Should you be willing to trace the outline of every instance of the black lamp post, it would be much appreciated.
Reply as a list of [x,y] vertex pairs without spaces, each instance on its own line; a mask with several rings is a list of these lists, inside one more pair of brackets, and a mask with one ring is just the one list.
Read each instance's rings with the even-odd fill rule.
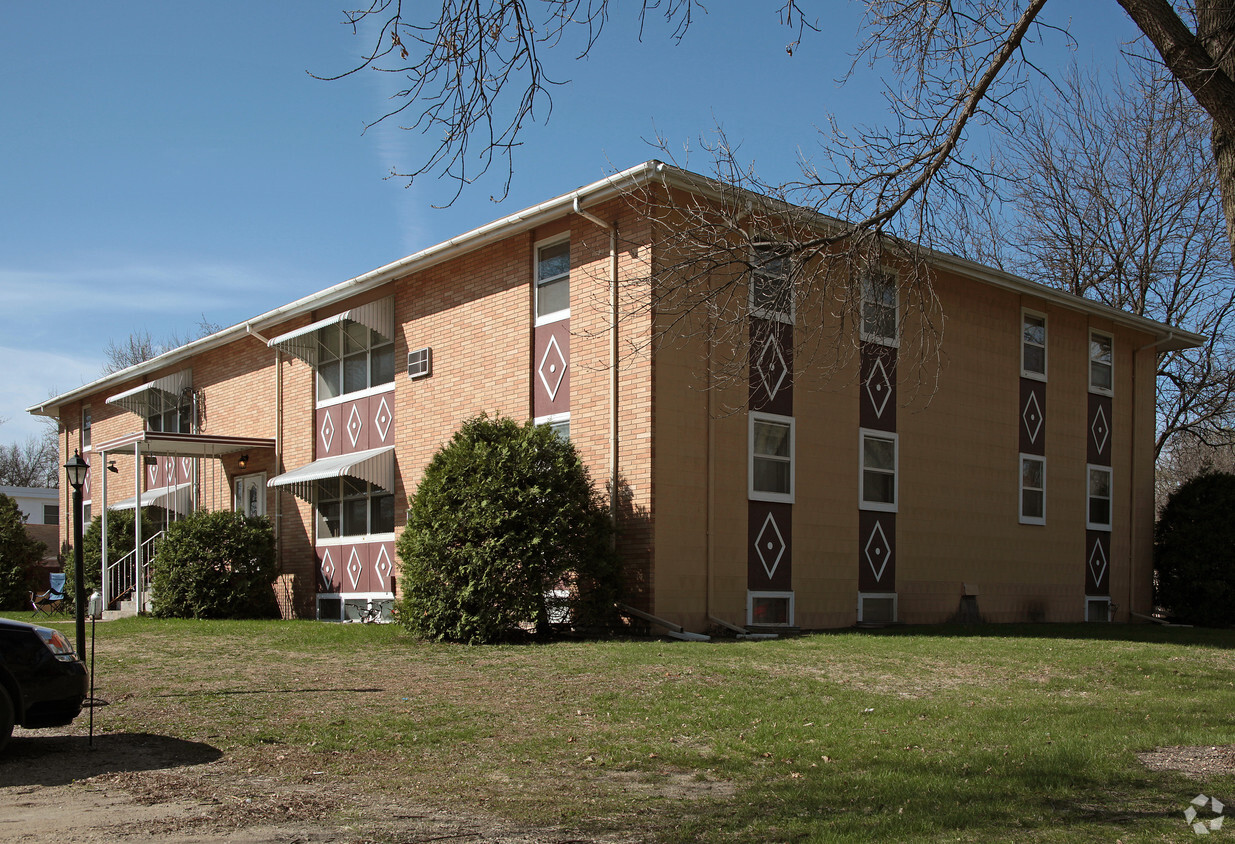
[[76,650],[79,658],[84,658],[85,650],[85,596],[83,550],[83,516],[82,487],[85,482],[89,467],[76,450],[74,455],[64,466],[69,484],[73,490],[74,548],[74,566],[75,588],[74,600],[76,619]]

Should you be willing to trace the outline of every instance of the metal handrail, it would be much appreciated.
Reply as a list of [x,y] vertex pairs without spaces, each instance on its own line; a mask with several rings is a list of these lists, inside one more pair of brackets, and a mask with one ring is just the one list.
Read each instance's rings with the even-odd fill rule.
[[157,543],[162,539],[164,532],[160,531],[144,541],[140,547],[109,564],[106,575],[106,594],[109,600],[109,607],[117,604],[132,592],[136,583],[138,553],[140,549],[142,568],[146,573],[143,586],[149,586],[150,563],[157,549]]

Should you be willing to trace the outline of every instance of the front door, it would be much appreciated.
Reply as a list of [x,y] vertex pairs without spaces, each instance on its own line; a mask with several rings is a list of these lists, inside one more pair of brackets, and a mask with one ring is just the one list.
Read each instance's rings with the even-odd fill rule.
[[235,478],[235,510],[249,517],[263,516],[266,514],[266,473],[259,473]]

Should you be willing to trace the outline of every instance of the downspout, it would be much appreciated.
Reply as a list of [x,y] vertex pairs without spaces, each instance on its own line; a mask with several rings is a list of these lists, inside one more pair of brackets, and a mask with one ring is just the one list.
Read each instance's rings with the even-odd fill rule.
[[[1137,358],[1141,352],[1153,348],[1174,338],[1173,330],[1168,330],[1166,337],[1160,339],[1135,349],[1132,355],[1132,384],[1131,391],[1132,413],[1132,435],[1129,447],[1130,468],[1135,467],[1135,444],[1136,428]],[[1130,542],[1135,535],[1136,519],[1134,484],[1129,480],[1129,500]],[[1130,569],[1128,585],[1128,609],[1130,616],[1133,611],[1134,589],[1135,580]],[[1156,486],[1156,464],[1151,464],[1151,468]],[[1151,561],[1151,576],[1152,574],[1152,559]],[[1155,412],[1152,417],[1156,418]]]
[[[275,461],[273,470],[276,474],[282,471],[283,417],[283,392],[282,351],[276,347],[274,360],[275,364]],[[282,487],[274,487],[275,503],[273,525],[276,555],[279,565],[279,571],[283,570],[281,535],[282,509]],[[246,323],[246,332],[269,347],[269,340],[259,332],[253,329],[251,323]],[[289,601],[288,611],[290,615],[294,610]]]
[[134,530],[135,547],[134,556],[134,585],[133,590],[138,615],[143,613],[143,588],[142,578],[143,574],[142,555],[142,501],[141,484],[143,469],[141,454],[141,444],[140,440],[134,443],[135,467],[135,507]]
[[618,375],[618,233],[616,225],[604,221],[581,207],[578,193],[573,198],[573,212],[609,231],[610,237],[610,351],[609,407],[610,411],[609,426],[609,439],[610,461],[609,484],[610,489],[609,502],[611,520],[616,528],[618,511],[619,453],[618,417],[619,382]]

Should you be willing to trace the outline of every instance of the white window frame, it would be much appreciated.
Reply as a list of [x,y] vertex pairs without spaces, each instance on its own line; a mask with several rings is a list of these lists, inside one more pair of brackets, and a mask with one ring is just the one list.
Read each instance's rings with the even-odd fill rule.
[[[793,324],[795,318],[796,306],[792,288],[793,270],[793,256],[787,255],[783,257],[785,271],[780,274],[760,269],[761,251],[775,252],[780,245],[773,242],[752,245],[751,266],[751,277],[748,290],[748,310],[753,317],[789,324]],[[757,278],[767,278],[780,279],[788,289],[788,311],[759,307],[755,300],[755,293]]]
[[568,232],[536,242],[533,247],[532,262],[532,276],[534,288],[533,303],[534,325],[539,326],[570,318],[570,308],[568,303],[567,308],[540,315],[539,310],[539,301],[541,285],[566,278],[569,286],[570,269],[565,273],[542,279],[539,276],[540,255],[542,250],[565,243],[569,244],[571,234]]
[[[1047,474],[1046,457],[1039,455],[1020,453],[1018,463],[1018,502],[1019,524],[1043,525],[1046,523],[1046,480]],[[1041,463],[1042,471],[1042,485],[1041,489],[1027,488],[1025,484],[1024,465],[1026,461],[1035,461]],[[1026,514],[1025,505],[1025,493],[1027,489],[1040,492],[1042,496],[1042,516],[1031,516]]]
[[[1024,308],[1021,312],[1021,330],[1020,334],[1021,346],[1021,373],[1023,377],[1046,382],[1049,363],[1048,353],[1049,335],[1049,326],[1047,314]],[[1026,323],[1029,318],[1041,320],[1044,337],[1041,346],[1042,352],[1043,368],[1041,372],[1028,369],[1026,365],[1025,352],[1027,346],[1039,347],[1038,344],[1030,342],[1026,337]]]
[[[1086,528],[1092,530],[1111,531],[1113,522],[1113,507],[1114,495],[1113,472],[1111,467],[1092,464],[1086,464],[1085,483]],[[1090,476],[1095,471],[1103,472],[1107,475],[1109,495],[1106,499],[1108,506],[1108,523],[1093,522],[1090,518],[1091,512],[1091,501],[1094,497],[1090,491]]]
[[[864,428],[859,428],[858,473],[859,509],[871,511],[897,512],[899,503],[899,438],[897,433]],[[892,441],[893,447],[893,467],[891,471],[893,480],[893,502],[868,501],[866,497],[865,480],[866,467],[865,462],[865,442],[868,437]]]
[[566,423],[566,433],[565,440],[570,440],[569,426],[571,414],[567,412],[536,417],[533,421],[534,425],[546,424],[550,426],[555,432],[560,434],[560,430],[562,423]]
[[92,450],[92,429],[93,425],[92,414],[92,406],[88,404],[82,407],[79,434],[79,439],[80,449],[83,454]]
[[[795,498],[796,470],[796,427],[794,417],[751,411],[749,415],[748,428],[748,500],[789,503],[793,503]],[[778,456],[766,455],[759,455],[760,459],[771,460],[778,462],[787,462],[789,467],[789,489],[787,493],[755,489],[755,465],[756,461],[755,446],[755,429],[758,422],[787,426],[789,430],[789,454],[787,459]]]
[[899,347],[900,310],[898,274],[892,270],[880,266],[877,273],[882,277],[887,279],[891,285],[894,294],[893,313],[893,336],[883,336],[868,332],[866,326],[866,309],[868,304],[886,307],[883,302],[875,302],[871,294],[874,289],[872,272],[864,274],[861,281],[859,324],[861,340],[890,347]]
[[[793,591],[747,591],[746,623],[748,626],[771,627],[793,627],[795,623],[795,599]],[[755,598],[788,599],[788,622],[783,624],[772,624],[757,622],[754,619],[753,607]]]
[[[1115,380],[1114,364],[1115,360],[1114,336],[1107,332],[1091,329],[1089,333],[1089,340],[1087,357],[1088,361],[1088,367],[1087,374],[1089,386],[1089,392],[1104,395],[1113,395]],[[1094,339],[1099,337],[1104,338],[1109,344],[1111,360],[1109,364],[1102,363],[1101,365],[1109,366],[1111,387],[1102,387],[1094,384],[1093,371],[1096,361],[1093,348]]]
[[[1095,596],[1085,595],[1085,603],[1084,618],[1086,623],[1099,623],[1110,622],[1112,619],[1112,608],[1110,596]],[[1090,609],[1092,603],[1106,603],[1106,618],[1101,620],[1090,619]]]
[[880,599],[886,599],[890,598],[892,601],[892,623],[896,623],[899,619],[898,593],[894,592],[859,592],[857,603],[857,622],[863,622],[867,620],[863,617],[863,608],[864,600],[869,598]]

